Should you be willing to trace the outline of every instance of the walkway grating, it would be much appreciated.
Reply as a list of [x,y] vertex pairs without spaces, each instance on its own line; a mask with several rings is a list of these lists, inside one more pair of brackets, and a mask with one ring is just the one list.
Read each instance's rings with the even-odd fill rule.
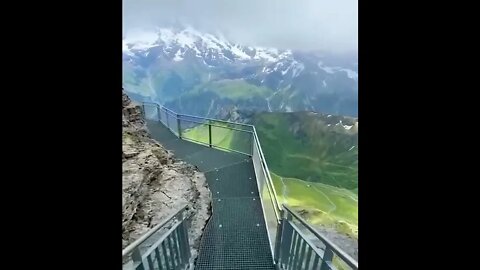
[[172,150],[175,156],[197,167],[204,172],[212,194],[212,209],[213,213],[205,229],[200,245],[199,255],[197,260],[195,269],[274,269],[270,247],[253,166],[251,159],[247,156],[235,153],[222,151],[179,139],[160,123],[147,120],[148,127],[153,138],[160,142],[166,149]]

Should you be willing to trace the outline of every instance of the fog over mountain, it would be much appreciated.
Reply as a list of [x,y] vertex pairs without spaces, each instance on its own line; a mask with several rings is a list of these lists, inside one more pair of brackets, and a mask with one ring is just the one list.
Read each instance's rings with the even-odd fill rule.
[[190,25],[203,32],[220,33],[233,42],[244,45],[253,46],[273,47],[281,49],[325,51],[336,54],[356,54],[358,38],[358,0],[338,0],[334,1],[322,0],[266,0],[258,1],[254,0],[234,1],[212,0],[123,0],[123,13],[124,33],[125,37],[139,29],[146,29],[151,30],[157,27],[167,27],[177,24],[183,24]]

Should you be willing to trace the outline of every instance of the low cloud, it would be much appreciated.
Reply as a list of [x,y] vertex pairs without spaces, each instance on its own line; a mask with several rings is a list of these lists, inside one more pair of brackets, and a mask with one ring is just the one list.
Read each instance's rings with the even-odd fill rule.
[[358,39],[358,0],[244,0],[240,1],[230,0],[123,0],[123,17],[124,35],[138,28],[149,29],[176,24],[187,24],[204,32],[221,32],[229,39],[239,44],[293,49],[300,50],[319,50],[335,53],[356,52]]

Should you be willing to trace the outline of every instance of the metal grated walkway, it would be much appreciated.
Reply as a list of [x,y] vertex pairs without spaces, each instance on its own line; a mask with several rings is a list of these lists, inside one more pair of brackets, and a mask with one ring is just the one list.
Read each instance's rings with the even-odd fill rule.
[[200,246],[199,254],[196,264],[196,269],[274,269],[273,261],[256,181],[255,174],[251,158],[241,154],[226,152],[179,139],[160,123],[147,120],[147,124],[152,137],[162,144],[167,149],[173,151],[176,157],[196,166],[205,173],[212,195],[212,209],[213,213],[205,229]]

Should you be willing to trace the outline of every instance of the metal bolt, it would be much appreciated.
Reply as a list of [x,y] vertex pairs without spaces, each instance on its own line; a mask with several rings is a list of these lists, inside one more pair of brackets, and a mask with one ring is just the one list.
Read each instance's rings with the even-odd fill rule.
[[217,191],[217,194],[219,194],[219,191]]
[[251,193],[252,194],[254,194],[253,190]]
[[218,199],[218,201],[221,201],[221,199]]
[[222,225],[222,224],[220,224],[219,226],[221,229]]
[[258,227],[261,225],[258,223],[255,225]]
[[255,201],[255,198],[252,199]]

